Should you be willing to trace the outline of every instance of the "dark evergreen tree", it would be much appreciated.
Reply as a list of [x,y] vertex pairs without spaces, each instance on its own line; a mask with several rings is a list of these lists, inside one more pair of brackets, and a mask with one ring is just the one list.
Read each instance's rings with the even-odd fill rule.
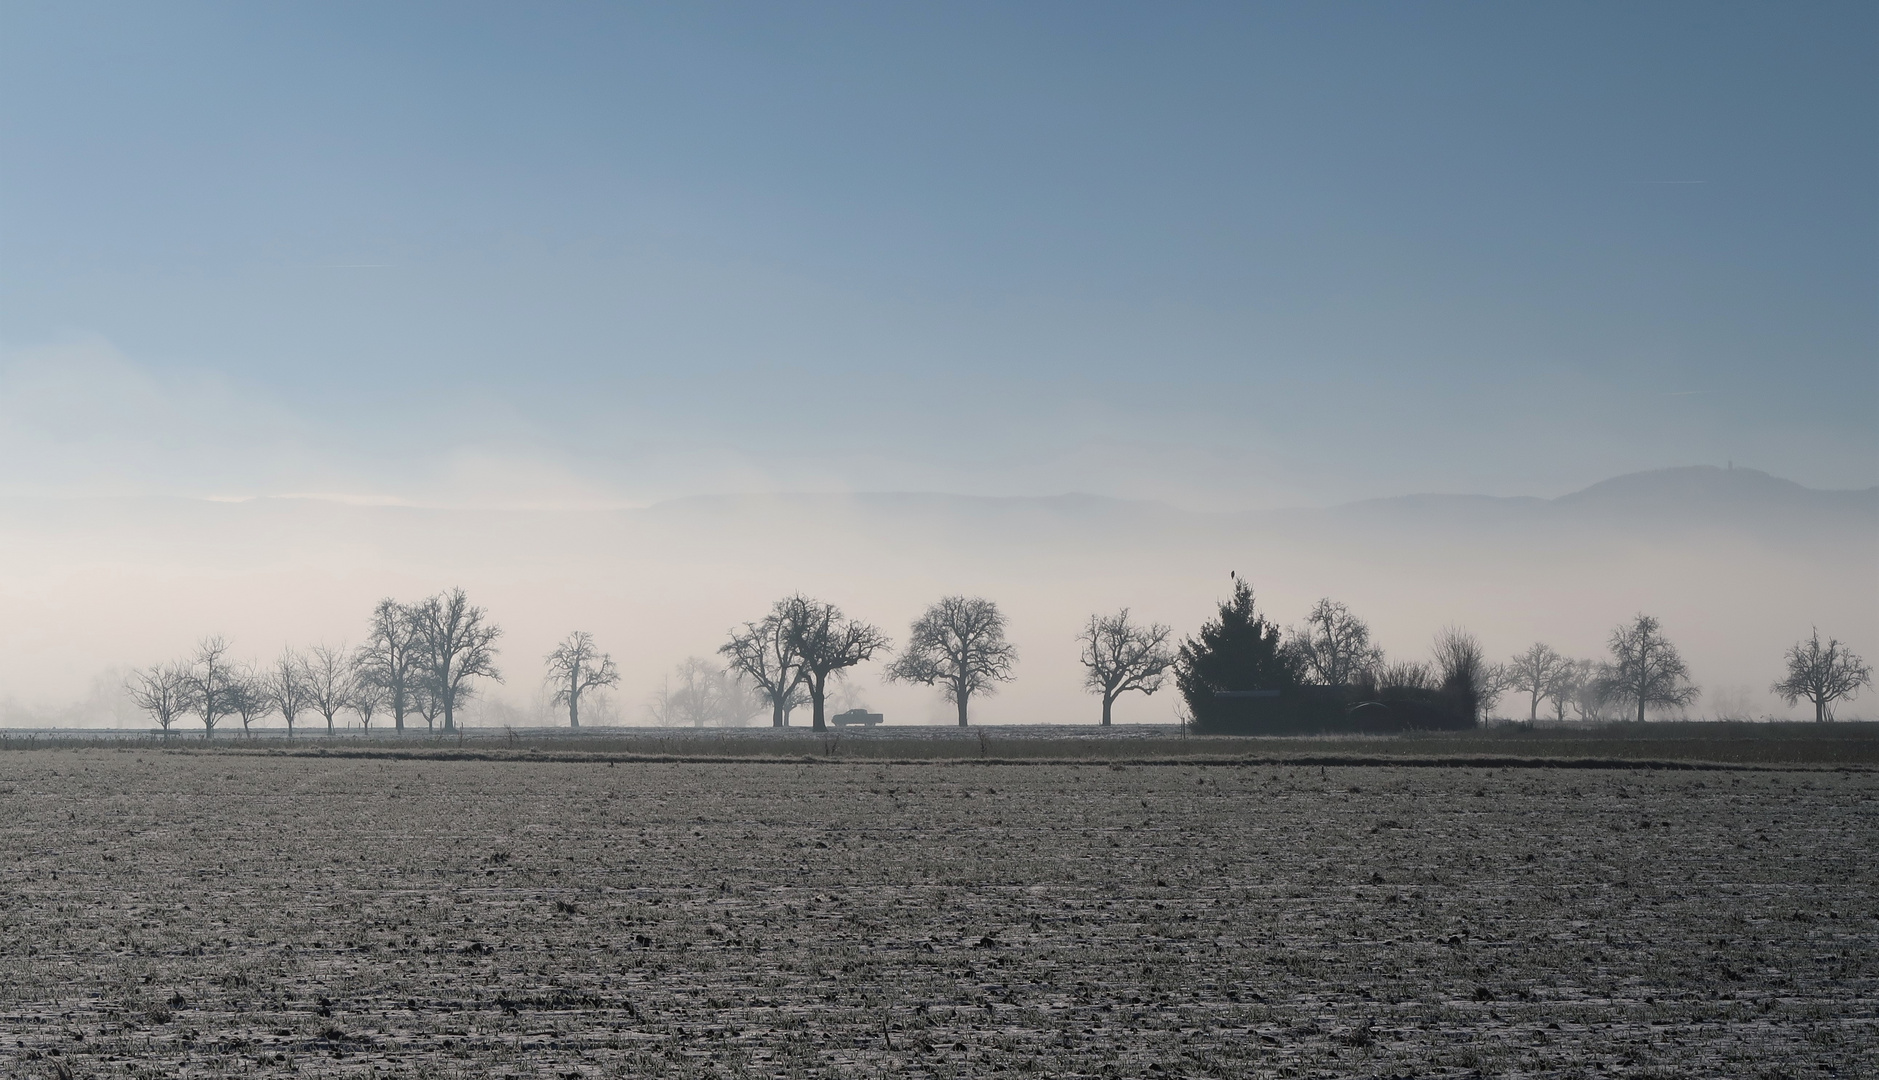
[[1220,604],[1217,617],[1203,625],[1197,636],[1188,638],[1181,646],[1175,663],[1176,684],[1196,725],[1206,729],[1221,709],[1216,691],[1284,690],[1297,686],[1298,675],[1287,652],[1281,648],[1281,629],[1256,610],[1251,584],[1235,575],[1232,598]]

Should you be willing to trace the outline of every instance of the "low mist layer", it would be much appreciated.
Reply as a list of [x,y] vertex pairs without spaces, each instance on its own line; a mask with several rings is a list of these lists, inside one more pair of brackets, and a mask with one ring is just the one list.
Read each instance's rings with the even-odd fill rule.
[[[453,510],[351,505],[314,499],[7,499],[0,531],[0,691],[10,726],[143,726],[119,687],[126,669],[184,656],[204,634],[227,636],[236,655],[264,662],[288,646],[357,643],[377,599],[412,600],[459,585],[501,625],[500,684],[485,684],[468,723],[565,723],[549,706],[542,659],[570,630],[587,630],[621,665],[620,688],[583,708],[587,723],[649,723],[648,700],[688,657],[712,658],[732,627],[761,616],[775,598],[798,591],[834,602],[899,640],[925,605],[945,594],[985,595],[1005,610],[1019,655],[1015,681],[973,704],[973,722],[1095,723],[1098,702],[1083,690],[1075,635],[1090,614],[1122,608],[1191,633],[1229,588],[1229,570],[1251,579],[1264,611],[1290,625],[1325,595],[1349,605],[1392,659],[1424,659],[1436,630],[1458,623],[1478,635],[1498,660],[1541,640],[1574,657],[1600,658],[1612,627],[1641,610],[1659,618],[1703,690],[1691,716],[1800,716],[1768,694],[1786,648],[1816,627],[1871,658],[1879,647],[1879,491],[1815,491],[1747,469],[1688,468],[1625,476],[1555,500],[1420,495],[1316,510],[1211,514],[1099,497],[985,498],[924,494],[715,497],[676,501],[641,510]],[[954,711],[933,689],[880,684],[881,664],[858,668],[835,701],[885,712],[890,723],[948,723]],[[1178,703],[1172,690],[1118,702],[1117,721],[1172,721]],[[1865,699],[1842,708],[1845,717],[1871,713]]]

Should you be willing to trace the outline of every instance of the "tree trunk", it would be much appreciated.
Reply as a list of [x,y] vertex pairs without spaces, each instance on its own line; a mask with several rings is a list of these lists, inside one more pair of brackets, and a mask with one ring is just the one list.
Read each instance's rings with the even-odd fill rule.
[[444,731],[454,731],[454,695],[452,678],[450,674],[452,656],[446,655],[442,666],[439,670],[437,685],[441,691],[444,719]]
[[1645,697],[1641,692],[1638,697],[1637,714],[1637,722],[1642,725],[1645,721]]
[[1823,723],[1826,721],[1825,708],[1825,702],[1824,698],[1815,698],[1816,712],[1816,723]]
[[969,693],[957,694],[958,726],[963,728],[968,726],[968,707]]
[[774,728],[780,728],[785,726],[784,719],[784,714],[781,697],[772,695],[772,720]]
[[812,710],[812,730],[819,732],[825,731],[827,726],[825,720],[825,685],[819,681],[813,681],[810,687]]
[[1112,707],[1114,698],[1106,693],[1102,700],[1102,713],[1101,726],[1111,726],[1112,718]]
[[1536,690],[1532,692],[1530,706],[1530,715],[1529,720],[1530,724],[1534,723],[1537,719],[1537,705],[1540,698],[1539,692]]
[[333,715],[327,715],[326,719],[329,737],[334,736],[335,734],[335,724]]
[[570,727],[576,729],[580,727],[578,716],[578,692],[571,690],[569,697],[569,705]]

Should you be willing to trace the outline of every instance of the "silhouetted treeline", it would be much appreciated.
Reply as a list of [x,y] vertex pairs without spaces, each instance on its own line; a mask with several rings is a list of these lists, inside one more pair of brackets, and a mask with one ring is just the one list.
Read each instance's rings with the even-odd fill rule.
[[[1524,696],[1531,722],[1545,704],[1558,720],[1644,719],[1651,709],[1682,709],[1698,696],[1684,661],[1655,618],[1642,613],[1612,630],[1605,660],[1572,659],[1539,642],[1504,664],[1490,663],[1477,638],[1457,625],[1436,632],[1428,659],[1389,660],[1362,619],[1329,597],[1318,601],[1300,624],[1285,630],[1259,610],[1250,583],[1234,573],[1230,594],[1193,635],[1174,645],[1170,626],[1138,622],[1126,607],[1112,615],[1091,615],[1078,636],[1085,688],[1101,700],[1100,723],[1110,724],[1116,700],[1131,691],[1154,695],[1172,674],[1184,717],[1198,732],[1221,734],[1373,733],[1471,728],[1507,692]],[[455,730],[458,711],[484,680],[503,680],[494,663],[501,629],[459,588],[410,605],[385,598],[372,609],[364,643],[352,651],[320,645],[260,662],[235,663],[223,638],[205,637],[192,657],[135,672],[127,686],[135,702],[164,730],[193,717],[208,735],[232,717],[246,730],[266,716],[281,715],[292,737],[302,717],[317,717],[330,735],[342,713],[352,713],[366,730],[385,720],[399,733],[416,717],[430,730]],[[766,709],[779,728],[806,704],[815,730],[826,729],[829,698],[850,671],[895,649],[886,633],[824,601],[797,594],[775,601],[763,616],[732,631],[718,651],[724,663],[689,657],[646,705],[654,722],[669,726],[739,725]],[[953,595],[934,602],[911,624],[907,643],[885,668],[886,679],[935,687],[955,708],[959,726],[970,724],[970,703],[1014,679],[1019,654],[1007,638],[1008,618],[989,598]],[[1817,633],[1787,651],[1787,675],[1771,688],[1791,704],[1808,700],[1820,721],[1831,720],[1835,704],[1872,685],[1871,668],[1834,638],[1822,643]],[[586,632],[574,631],[546,656],[544,681],[577,729],[585,696],[620,684],[619,667]]]

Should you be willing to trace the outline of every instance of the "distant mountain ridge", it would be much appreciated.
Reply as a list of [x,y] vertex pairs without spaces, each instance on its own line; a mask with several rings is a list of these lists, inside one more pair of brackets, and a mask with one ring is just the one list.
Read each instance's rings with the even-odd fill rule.
[[1769,526],[1799,516],[1849,524],[1863,518],[1879,522],[1879,487],[1860,489],[1815,489],[1753,469],[1690,465],[1621,475],[1554,498],[1449,494],[1418,494],[1360,501],[1328,507],[1323,513],[1335,518],[1392,518],[1404,520],[1501,521],[1673,524],[1677,522]]
[[1747,467],[1684,466],[1624,474],[1557,497],[1422,493],[1362,500],[1328,506],[1226,512],[1186,510],[1165,502],[1077,493],[1049,496],[989,496],[918,492],[889,492],[698,496],[655,504],[642,512],[652,517],[698,514],[739,516],[760,510],[804,512],[950,516],[964,510],[995,517],[1039,515],[1062,520],[1156,522],[1166,525],[1184,521],[1203,528],[1209,522],[1269,526],[1318,520],[1393,521],[1404,523],[1474,524],[1565,521],[1718,524],[1732,521],[1749,526],[1777,525],[1790,518],[1815,518],[1848,525],[1868,518],[1879,525],[1879,486],[1862,489],[1815,489]]
[[1674,467],[1623,474],[1550,499],[1536,496],[1494,496],[1474,494],[1422,493],[1383,497],[1333,505],[1324,509],[1331,512],[1378,505],[1423,506],[1434,504],[1515,506],[1531,508],[1542,506],[1595,506],[1634,509],[1646,506],[1765,505],[1772,504],[1879,508],[1879,486],[1860,489],[1816,489],[1748,467],[1720,467],[1706,465]]
[[1508,542],[1566,543],[1594,539],[1744,536],[1789,547],[1850,546],[1879,555],[1879,489],[1815,489],[1753,469],[1689,466],[1621,475],[1555,498],[1423,493],[1314,507],[1234,511],[1189,510],[1164,502],[1078,493],[1044,496],[997,496],[910,492],[735,494],[693,496],[636,508],[494,509],[375,505],[302,498],[263,498],[229,501],[146,496],[63,499],[40,497],[0,498],[0,533],[75,535],[87,546],[128,546],[138,537],[209,551],[270,531],[270,546],[400,545],[415,552],[428,545],[475,546],[472,535],[489,530],[519,536],[536,527],[612,545],[642,541],[687,547],[697,538],[718,548],[739,535],[849,545],[868,543],[1047,549],[1052,545],[1138,549],[1153,545],[1235,543],[1253,536],[1388,545],[1387,538],[1473,546],[1494,535]]
[[1690,509],[1722,506],[1737,507],[1850,510],[1879,508],[1879,486],[1862,489],[1815,489],[1751,468],[1688,466],[1621,475],[1552,500],[1557,505],[1637,509],[1646,507]]

